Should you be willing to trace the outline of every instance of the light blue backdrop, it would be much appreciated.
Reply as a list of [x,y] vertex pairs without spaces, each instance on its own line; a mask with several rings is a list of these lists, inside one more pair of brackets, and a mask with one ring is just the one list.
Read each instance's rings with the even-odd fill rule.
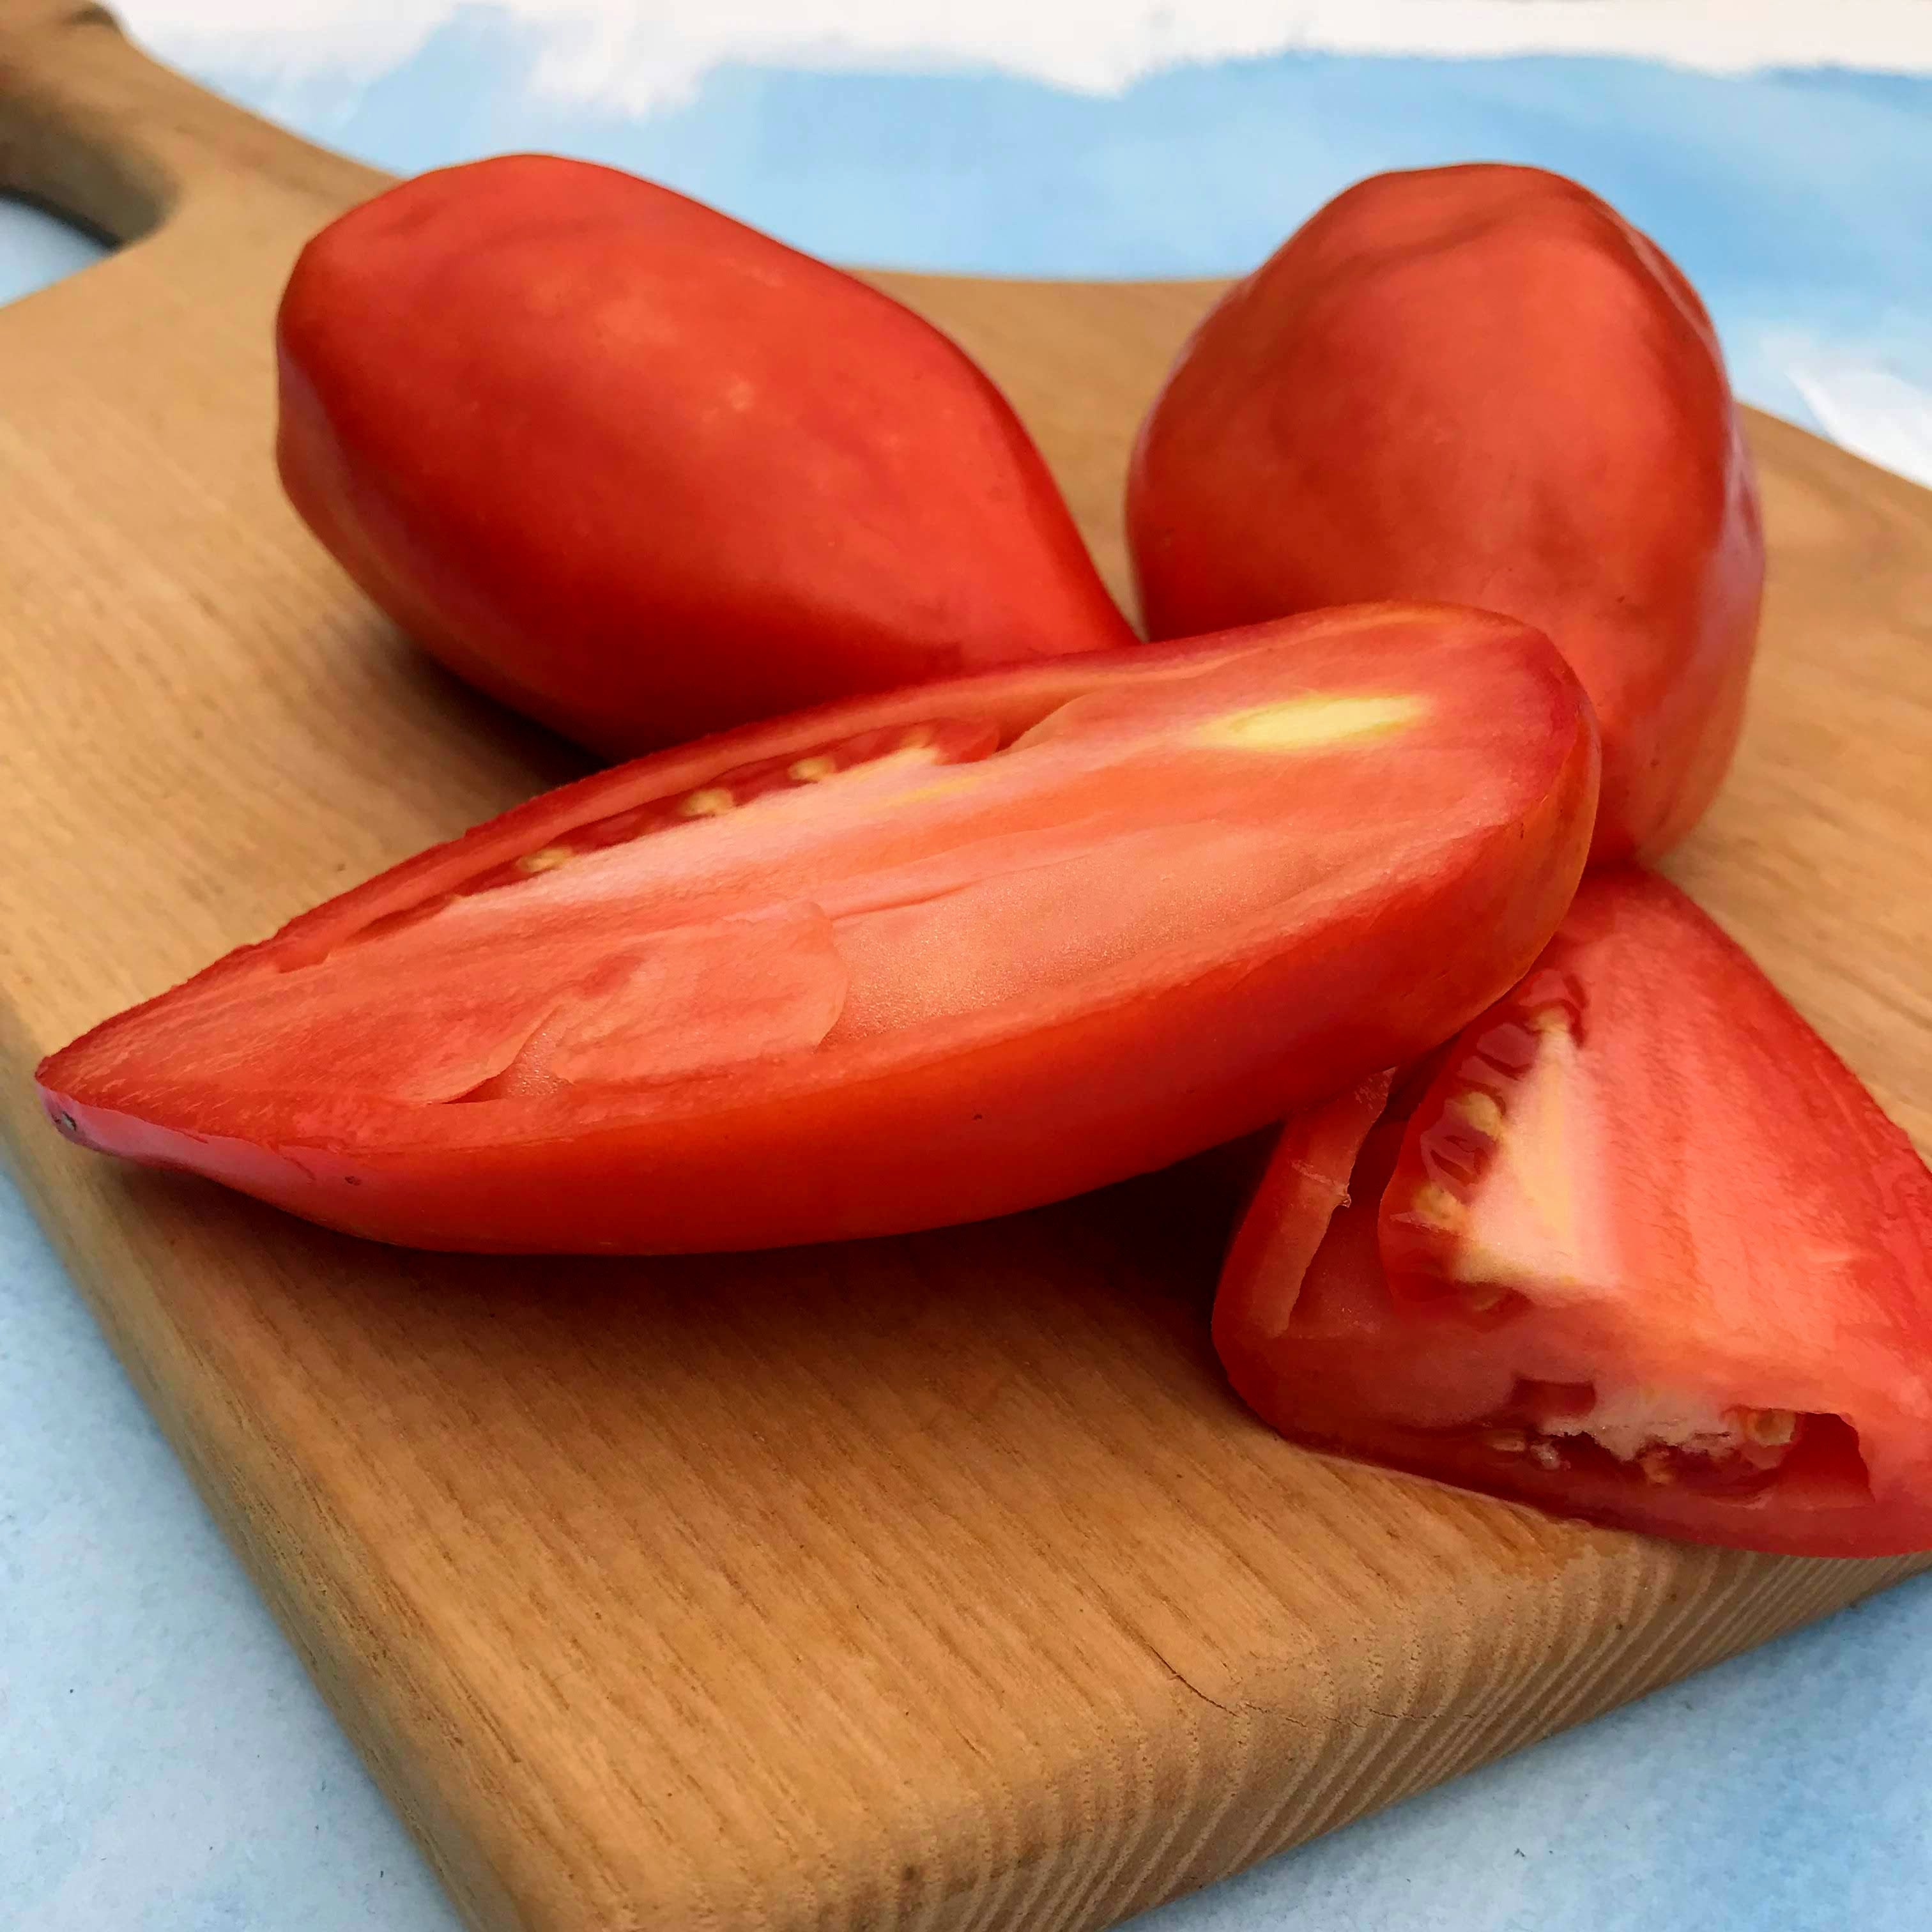
[[820,73],[731,66],[709,73],[689,100],[644,117],[534,89],[528,80],[548,43],[540,27],[488,7],[464,7],[394,69],[371,80],[202,62],[202,74],[235,98],[373,163],[406,172],[512,148],[544,148],[606,161],[660,178],[830,259],[981,273],[1108,277],[1219,274],[1244,272],[1334,193],[1373,171],[1475,158],[1522,161],[1570,173],[1611,200],[1677,259],[1711,307],[1743,395],[1931,481],[1932,290],[1932,76],[1826,69],[1723,76],[1624,59],[1543,57],[1454,61],[1298,54],[1178,68],[1108,96],[1080,95],[1002,74]]
[[[1932,380],[1932,82],[1906,76],[1816,71],[1726,79],[1628,62],[1544,58],[1466,62],[1300,56],[1181,68],[1100,98],[990,73],[837,74],[741,68],[713,70],[682,104],[640,116],[560,102],[529,86],[536,31],[491,8],[467,8],[390,73],[351,78],[192,50],[202,76],[323,140],[402,170],[512,147],[552,147],[649,171],[833,256],[946,268],[1088,274],[1222,272],[1247,266],[1334,189],[1375,168],[1474,156],[1531,160],[1578,175],[1658,235],[1694,275],[1720,322],[1744,393],[1932,477],[1924,394]],[[445,1931],[455,1919],[232,1559],[14,1194],[0,1182],[0,1926],[30,1932]],[[1932,1690],[1920,1659],[1932,1622],[1927,1580],[1140,1921],[1141,1932],[1653,1932],[1693,1924],[1708,1932],[1922,1932],[1932,1921]],[[0,300],[73,270],[94,250],[42,216],[0,206]]]

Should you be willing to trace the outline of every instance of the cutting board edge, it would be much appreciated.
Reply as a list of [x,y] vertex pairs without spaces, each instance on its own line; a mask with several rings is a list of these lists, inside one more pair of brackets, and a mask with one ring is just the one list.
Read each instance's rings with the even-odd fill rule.
[[[89,1180],[96,1163],[12,1107],[0,1108],[0,1152],[130,1382],[181,1461],[196,1492],[316,1686],[466,1922],[482,1932],[574,1931],[575,1920],[560,1912],[542,1860],[506,1862],[487,1843],[487,1807],[446,1800],[410,1735],[447,1727],[448,1712],[357,1679],[333,1652],[315,1598],[352,1592],[358,1557],[321,1562],[349,1533],[338,1522],[326,1538],[273,1500],[274,1492],[305,1494],[298,1462],[239,1405],[183,1402],[113,1283],[130,1268],[139,1270],[137,1208],[115,1202],[116,1178]],[[1136,1875],[1117,1846],[1112,1895],[1096,1886],[1090,1905],[1074,1896],[1051,1919],[985,1920],[982,1905],[1011,1875],[986,1870],[952,1891],[945,1910],[900,1922],[928,1932],[962,1932],[991,1923],[1094,1932],[1226,1877],[1796,1630],[1932,1568],[1931,1552],[1874,1559],[1744,1558],[1762,1565],[1767,1585],[1712,1599],[1699,1592],[1676,1618],[1688,1624],[1670,1651],[1589,1679],[1585,1695],[1552,1678],[1541,1699],[1474,1718],[1372,1710],[1342,1745],[1357,1771],[1346,1783],[1321,1773],[1312,1806],[1293,1784],[1275,1790],[1245,1768],[1236,1777],[1268,1810],[1269,1826],[1229,1856],[1194,1869],[1214,1839],[1191,1844],[1177,1819],[1146,1816],[1135,1834],[1156,1838],[1164,1859]],[[1175,1681],[1190,1750],[1240,1761],[1264,1738],[1268,1758],[1294,1744],[1305,1717],[1224,1682],[1210,1696],[1155,1650],[1160,1666]],[[871,1927],[879,1899],[879,1876],[856,1864],[848,1874],[854,1898],[824,1892],[811,1900],[814,1924]],[[278,1463],[296,1480],[279,1485],[248,1478],[265,1461]],[[3,1013],[0,1058],[12,1059],[13,1014]],[[790,1927],[781,1900],[759,1925]],[[75,1211],[92,1194],[108,1198],[94,1217]],[[1069,1857],[1092,1848],[1076,1838],[1055,1848]],[[186,1340],[170,1330],[162,1347],[187,1352]],[[1280,1674],[1275,1659],[1258,1673],[1261,1684]],[[1697,1552],[1726,1565],[1742,1552]],[[82,1177],[80,1186],[63,1184],[62,1168]],[[1199,1806],[1211,1825],[1222,1806]],[[87,1239],[90,1217],[102,1236]]]

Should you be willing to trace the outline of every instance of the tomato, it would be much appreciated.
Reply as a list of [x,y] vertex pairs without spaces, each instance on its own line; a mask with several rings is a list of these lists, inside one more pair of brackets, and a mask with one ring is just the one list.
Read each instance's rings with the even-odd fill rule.
[[[1932,1548],[1932,1177],[1906,1138],[1736,946],[1672,886],[1636,872],[1591,878],[1534,971],[1399,1092],[1364,1143],[1343,1208],[1292,1174],[1276,1183],[1273,1222],[1250,1221],[1232,1253],[1215,1312],[1216,1340],[1232,1382],[1259,1414],[1292,1437],[1597,1522],[1702,1542],[1808,1555],[1879,1556]],[[1302,1144],[1327,1136],[1333,1172],[1366,1110],[1343,1100],[1294,1130]]]
[[382,874],[55,1054],[38,1071],[48,1112],[76,1140],[110,1152],[203,1172],[327,1224],[405,1244],[458,1250],[639,1252],[758,1246],[937,1226],[1032,1205],[1144,1171],[1261,1127],[1299,1105],[1445,1037],[1520,975],[1556,926],[1581,870],[1594,801],[1597,752],[1587,700],[1545,639],[1508,620],[1442,608],[1381,607],[1328,614],[1176,647],[1077,657],[839,705],[632,763],[544,796]]
[[614,169],[529,154],[436,170],[391,189],[331,224],[302,253],[280,307],[280,468],[288,495],[320,539],[380,606],[446,665],[499,698],[609,754],[626,754],[838,697],[1132,641],[1040,457],[1002,395],[950,340],[886,295],[695,202]]
[[1656,245],[1576,183],[1532,169],[1484,164],[1375,176],[1332,201],[1216,307],[1187,345],[1142,429],[1127,490],[1130,537],[1149,634],[1165,638],[1370,597],[1436,598],[1508,612],[1546,631],[1580,674],[1598,711],[1604,761],[1594,863],[1659,854],[1702,815],[1732,760],[1754,648],[1765,563],[1756,483],[1714,332],[1693,289]]
[[1318,1105],[1292,1114],[1282,1123],[1262,1173],[1233,1236],[1216,1302],[1216,1336],[1228,1321],[1246,1328],[1292,1312],[1294,1292],[1322,1245],[1335,1214],[1351,1204],[1354,1172],[1363,1146],[1388,1109],[1393,1076],[1385,1069]]

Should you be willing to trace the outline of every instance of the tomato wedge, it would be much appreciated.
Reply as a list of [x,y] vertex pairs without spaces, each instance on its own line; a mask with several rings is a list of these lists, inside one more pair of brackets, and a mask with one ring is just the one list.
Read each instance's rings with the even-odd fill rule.
[[[1232,1252],[1215,1312],[1216,1342],[1235,1388],[1264,1418],[1296,1438],[1597,1522],[1711,1544],[1808,1555],[1880,1556],[1932,1547],[1932,1177],[1905,1136],[1734,944],[1669,884],[1634,873],[1590,878],[1534,971],[1399,1090],[1365,1140],[1340,1212],[1304,1186],[1289,1213],[1244,1228]],[[1358,1129],[1363,1108],[1340,1101],[1294,1130],[1300,1143]]]
[[207,1174],[322,1222],[397,1242],[448,1249],[639,1252],[758,1246],[936,1226],[1035,1204],[1160,1166],[1244,1132],[1450,1034],[1518,976],[1556,926],[1580,872],[1594,803],[1597,752],[1587,700],[1546,640],[1512,621],[1450,609],[1374,606],[1171,647],[1092,655],[848,703],[632,763],[546,796],[379,877],[54,1054],[38,1075],[56,1124],[92,1147]]
[[1003,395],[951,340],[884,292],[680,194],[613,169],[549,155],[512,155],[431,172],[396,186],[330,223],[302,251],[278,310],[279,469],[295,508],[363,590],[428,651],[482,688],[602,752],[622,756],[844,696],[1133,641],[1040,455]]
[[1694,290],[1656,244],[1578,184],[1539,170],[1483,164],[1382,174],[1338,196],[1220,302],[1191,338],[1142,428],[1129,481],[1128,526],[1149,635],[1172,638],[1372,596],[1443,598],[1507,612],[1544,629],[1579,673],[1598,710],[1604,756],[1594,864],[1656,856],[1682,838],[1706,809],[1732,760],[1755,645],[1765,566],[1756,484],[1714,331]]

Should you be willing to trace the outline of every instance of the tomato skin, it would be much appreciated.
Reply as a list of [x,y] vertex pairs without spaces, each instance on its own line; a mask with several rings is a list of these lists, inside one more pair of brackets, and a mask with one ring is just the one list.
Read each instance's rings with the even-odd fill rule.
[[[1889,1556],[1932,1546],[1932,1173],[1850,1072],[1729,938],[1665,881],[1636,873],[1591,878],[1528,984],[1468,1028],[1369,1132],[1349,1185],[1351,1203],[1329,1220],[1312,1196],[1286,1234],[1237,1238],[1216,1305],[1216,1340],[1233,1385],[1262,1418],[1298,1441],[1600,1523],[1712,1544],[1809,1556]],[[1618,1454],[1588,1432],[1592,1418],[1633,1412],[1784,1422],[1758,1442],[1748,1431],[1720,1451],[1625,1439]],[[1582,994],[1576,1028],[1556,1045],[1542,1107],[1530,1106],[1534,1078],[1504,1032],[1565,980]],[[1481,1090],[1497,1101],[1494,1150],[1478,1158],[1440,1135],[1454,1101]],[[1542,1177],[1547,1216],[1524,1216],[1522,1188],[1488,1166],[1508,1160]],[[1426,1186],[1452,1188],[1463,1204],[1418,1232],[1412,1204]],[[1515,1267],[1514,1299],[1490,1304],[1490,1288]],[[1546,1264],[1553,1252],[1575,1263],[1561,1280]]]
[[[1080,657],[833,706],[632,763],[549,794],[381,875],[50,1056],[38,1076],[49,1114],[72,1138],[105,1151],[206,1174],[326,1224],[405,1244],[454,1250],[637,1252],[754,1247],[904,1231],[1011,1211],[1152,1169],[1239,1136],[1442,1039],[1520,974],[1556,926],[1580,874],[1594,802],[1597,752],[1587,700],[1546,640],[1504,619],[1441,608],[1376,608],[1299,620],[1188,645]],[[703,796],[715,778],[936,718],[969,760],[988,722],[1004,750],[924,774],[770,794],[724,817],[610,848],[596,829],[662,798]],[[716,968],[718,998],[681,1008],[675,1078],[624,1062],[595,1074],[620,978],[667,933]],[[1332,746],[1226,736],[1337,692],[1383,690],[1390,663],[1426,703],[1414,724]],[[580,835],[586,854],[506,888],[496,883],[520,855],[567,852]],[[732,1060],[733,1030],[748,1023],[764,1043]],[[950,1006],[948,974],[977,960]],[[707,921],[740,935],[712,946]]]
[[1338,196],[1220,302],[1188,343],[1142,428],[1129,476],[1128,530],[1148,634],[1164,638],[1369,597],[1434,598],[1508,612],[1544,630],[1576,668],[1598,710],[1604,777],[1592,864],[1654,857],[1678,842],[1704,813],[1728,769],[1737,742],[1758,622],[1765,566],[1757,485],[1714,333],[1695,292],[1656,245],[1579,184],[1534,169],[1483,164],[1382,174]]
[[330,224],[302,251],[279,310],[280,469],[290,500],[362,588],[423,646],[481,688],[604,753],[622,756],[837,698],[1051,656],[1129,644],[1133,634],[1100,581],[1044,462],[1002,395],[951,340],[886,295],[698,203],[615,170],[553,157],[521,154],[434,171],[389,190]]
[[1217,1344],[1226,1334],[1234,1346],[1245,1343],[1250,1330],[1266,1330],[1277,1312],[1285,1319],[1293,1310],[1292,1298],[1273,1294],[1272,1283],[1300,1281],[1313,1262],[1336,1214],[1351,1204],[1351,1182],[1363,1145],[1389,1106],[1393,1075],[1388,1070],[1370,1076],[1321,1103],[1291,1115],[1283,1122],[1262,1176],[1234,1233],[1214,1312]]

